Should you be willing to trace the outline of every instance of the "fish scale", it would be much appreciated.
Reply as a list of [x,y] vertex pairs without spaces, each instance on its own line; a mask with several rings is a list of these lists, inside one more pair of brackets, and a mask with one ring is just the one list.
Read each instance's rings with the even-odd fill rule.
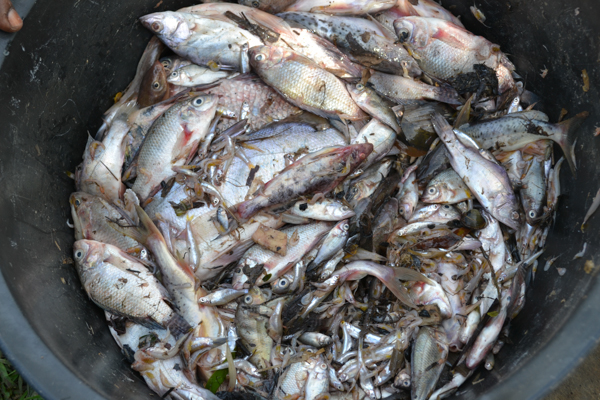
[[196,149],[199,143],[208,132],[211,121],[214,116],[217,105],[216,99],[210,95],[199,95],[178,103],[173,106],[155,122],[148,133],[140,150],[138,162],[138,176],[132,188],[143,202],[161,182],[175,175],[174,167],[183,165],[191,152]]
[[249,126],[251,130],[255,131],[274,121],[282,120],[291,115],[299,113],[299,109],[286,101],[273,89],[263,83],[254,76],[245,76],[235,79],[230,79],[222,81],[218,86],[205,90],[206,93],[219,96],[219,105],[236,115],[232,118],[222,118],[217,127],[218,132],[223,131],[241,120],[242,112],[243,107],[247,104],[249,112],[247,116]]
[[362,119],[366,116],[349,95],[344,83],[331,73],[322,69],[309,59],[293,51],[271,46],[259,46],[249,49],[250,63],[260,77],[268,84],[279,92],[291,103],[301,108],[326,118],[345,119],[353,120]]

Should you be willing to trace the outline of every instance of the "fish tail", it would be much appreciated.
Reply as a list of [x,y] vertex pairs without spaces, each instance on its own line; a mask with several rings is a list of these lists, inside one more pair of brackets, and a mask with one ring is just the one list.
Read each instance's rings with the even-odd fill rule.
[[183,317],[176,313],[173,313],[171,318],[166,322],[166,328],[170,330],[177,339],[191,330],[191,326]]
[[442,141],[449,142],[456,138],[452,128],[441,114],[435,112],[431,117],[432,124],[436,132]]
[[578,114],[574,117],[565,121],[558,123],[557,126],[559,130],[558,134],[553,135],[553,138],[561,148],[565,156],[565,158],[574,176],[576,173],[576,161],[574,152],[575,142],[576,142],[575,133],[578,129],[583,121],[589,116],[589,112],[585,111]]

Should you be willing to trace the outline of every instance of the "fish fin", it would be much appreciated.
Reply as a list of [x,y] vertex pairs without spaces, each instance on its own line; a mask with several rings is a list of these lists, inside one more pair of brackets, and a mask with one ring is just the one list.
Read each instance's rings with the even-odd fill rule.
[[192,327],[183,317],[178,314],[174,312],[172,316],[166,323],[166,328],[172,332],[177,339],[189,331]]
[[449,141],[456,140],[455,135],[451,127],[441,114],[435,112],[431,118],[432,124],[435,130],[442,141]]
[[561,148],[564,154],[566,160],[574,176],[576,175],[576,161],[574,152],[575,142],[574,135],[584,120],[589,116],[589,112],[585,111],[578,114],[574,117],[559,123],[557,125],[561,132],[553,138]]

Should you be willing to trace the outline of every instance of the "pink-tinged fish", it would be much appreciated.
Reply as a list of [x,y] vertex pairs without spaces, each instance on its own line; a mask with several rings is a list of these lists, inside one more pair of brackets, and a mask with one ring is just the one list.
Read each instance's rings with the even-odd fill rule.
[[236,208],[236,213],[242,219],[247,220],[261,210],[267,207],[284,203],[306,194],[317,193],[327,193],[336,187],[343,179],[354,171],[369,155],[374,150],[371,143],[350,145],[345,147],[333,147],[309,154],[287,167],[274,178],[265,185],[264,189],[256,194],[254,198],[241,203]]
[[172,168],[184,165],[190,155],[197,149],[199,144],[208,132],[218,104],[216,96],[208,95],[198,95],[185,100],[173,106],[154,123],[140,149],[137,171],[137,178],[132,188],[141,201],[145,201],[153,192],[159,188],[162,181],[173,177],[176,173]]
[[461,73],[474,72],[473,65],[478,64],[483,64],[495,70],[502,64],[511,71],[515,68],[497,45],[480,36],[475,35],[468,31],[447,21],[436,18],[418,17],[411,16],[398,19],[394,23],[394,28],[400,42],[404,44],[424,72],[436,78],[444,80],[454,77]]

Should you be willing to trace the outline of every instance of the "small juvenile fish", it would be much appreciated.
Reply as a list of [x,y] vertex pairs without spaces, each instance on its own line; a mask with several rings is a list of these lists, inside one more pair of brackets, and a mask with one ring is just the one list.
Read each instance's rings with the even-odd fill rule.
[[194,64],[190,64],[173,71],[166,78],[167,82],[176,85],[187,87],[192,87],[212,83],[229,76],[229,72],[223,71],[214,71],[209,68],[199,66]]
[[236,289],[220,289],[198,299],[199,304],[208,305],[218,306],[227,304],[236,299],[248,293],[248,289],[234,290]]
[[339,200],[330,199],[324,198],[315,203],[310,203],[309,201],[301,200],[295,203],[293,207],[288,212],[295,215],[316,220],[327,221],[338,221],[350,218],[355,215],[354,211]]

